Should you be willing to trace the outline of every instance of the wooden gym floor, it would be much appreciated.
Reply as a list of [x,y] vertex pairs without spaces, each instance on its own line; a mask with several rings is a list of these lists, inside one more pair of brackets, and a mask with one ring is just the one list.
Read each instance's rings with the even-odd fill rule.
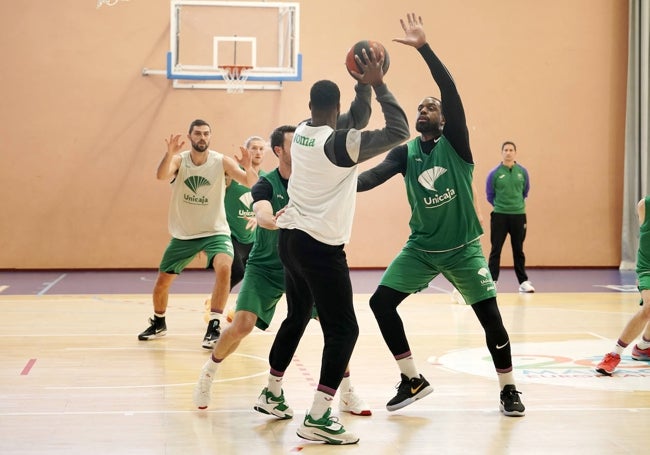
[[337,447],[301,440],[294,431],[310,404],[319,373],[322,338],[317,322],[311,322],[285,379],[285,396],[297,415],[290,421],[276,421],[251,409],[266,381],[268,348],[287,308],[281,301],[274,321],[267,333],[255,330],[220,368],[208,411],[194,410],[191,397],[194,383],[209,352],[199,346],[205,329],[203,302],[211,287],[212,273],[188,270],[173,285],[167,317],[168,335],[146,343],[136,340],[152,311],[150,296],[156,271],[36,272],[0,271],[0,454],[308,454],[335,453],[376,454],[647,454],[650,416],[650,363],[630,360],[628,348],[615,377],[597,376],[593,367],[612,346],[629,317],[638,309],[639,294],[634,289],[634,275],[613,270],[530,270],[537,294],[517,294],[512,270],[504,270],[499,284],[499,305],[512,342],[515,374],[528,414],[521,418],[505,417],[498,412],[498,385],[481,329],[471,309],[452,302],[449,283],[438,277],[425,292],[409,297],[400,308],[418,367],[434,388],[433,394],[397,412],[387,413],[384,403],[393,396],[399,374],[368,307],[368,299],[379,279],[380,271],[352,271],[356,308],[361,332],[351,363],[353,384],[374,411],[370,418],[340,414],[341,421],[361,438],[358,445]]

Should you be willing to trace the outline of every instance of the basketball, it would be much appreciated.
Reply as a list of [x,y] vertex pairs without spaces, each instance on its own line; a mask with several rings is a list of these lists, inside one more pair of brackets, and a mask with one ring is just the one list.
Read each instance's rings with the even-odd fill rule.
[[386,74],[390,64],[389,56],[384,46],[380,42],[369,40],[363,40],[358,42],[352,47],[349,50],[346,57],[346,66],[349,71],[361,72],[354,57],[357,55],[363,61],[365,61],[362,51],[364,48],[369,57],[370,54],[370,48],[372,47],[375,52],[376,57],[380,59],[380,53],[384,53],[383,73]]

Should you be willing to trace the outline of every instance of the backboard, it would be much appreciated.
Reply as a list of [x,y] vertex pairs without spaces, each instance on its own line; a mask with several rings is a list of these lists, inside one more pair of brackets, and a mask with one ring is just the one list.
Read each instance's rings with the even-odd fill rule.
[[302,77],[301,56],[299,52],[299,2],[270,2],[198,0],[170,0],[170,50],[167,56],[166,76],[171,79],[177,88],[206,88],[229,89],[222,68],[228,66],[251,67],[247,72],[246,90],[254,89],[271,90],[281,88],[282,81],[300,81]]

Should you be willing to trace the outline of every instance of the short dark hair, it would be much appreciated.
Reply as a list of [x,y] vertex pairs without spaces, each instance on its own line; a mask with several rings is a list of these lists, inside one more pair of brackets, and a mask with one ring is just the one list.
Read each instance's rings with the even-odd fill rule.
[[329,80],[322,80],[314,83],[310,91],[310,100],[312,109],[319,110],[326,110],[334,108],[340,103],[340,91],[338,86],[333,82]]
[[207,126],[211,129],[210,125],[205,121],[200,119],[195,119],[190,125],[189,130],[189,134],[191,134],[194,127],[203,126]]
[[501,147],[502,152],[504,148],[507,145],[512,145],[512,146],[516,152],[517,148],[514,142],[510,141],[504,141]]
[[270,136],[270,145],[274,153],[275,153],[274,147],[276,146],[283,147],[284,143],[285,134],[295,132],[297,126],[289,125],[284,125],[274,129]]

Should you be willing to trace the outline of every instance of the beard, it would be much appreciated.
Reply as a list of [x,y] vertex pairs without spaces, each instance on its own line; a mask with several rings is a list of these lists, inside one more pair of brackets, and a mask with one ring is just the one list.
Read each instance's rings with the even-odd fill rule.
[[192,148],[198,152],[204,152],[208,149],[209,145],[209,142],[204,141],[196,142],[191,141]]
[[436,133],[440,134],[442,130],[442,126],[438,123],[433,123],[428,121],[424,122],[417,122],[416,120],[415,128],[417,132],[422,133]]

